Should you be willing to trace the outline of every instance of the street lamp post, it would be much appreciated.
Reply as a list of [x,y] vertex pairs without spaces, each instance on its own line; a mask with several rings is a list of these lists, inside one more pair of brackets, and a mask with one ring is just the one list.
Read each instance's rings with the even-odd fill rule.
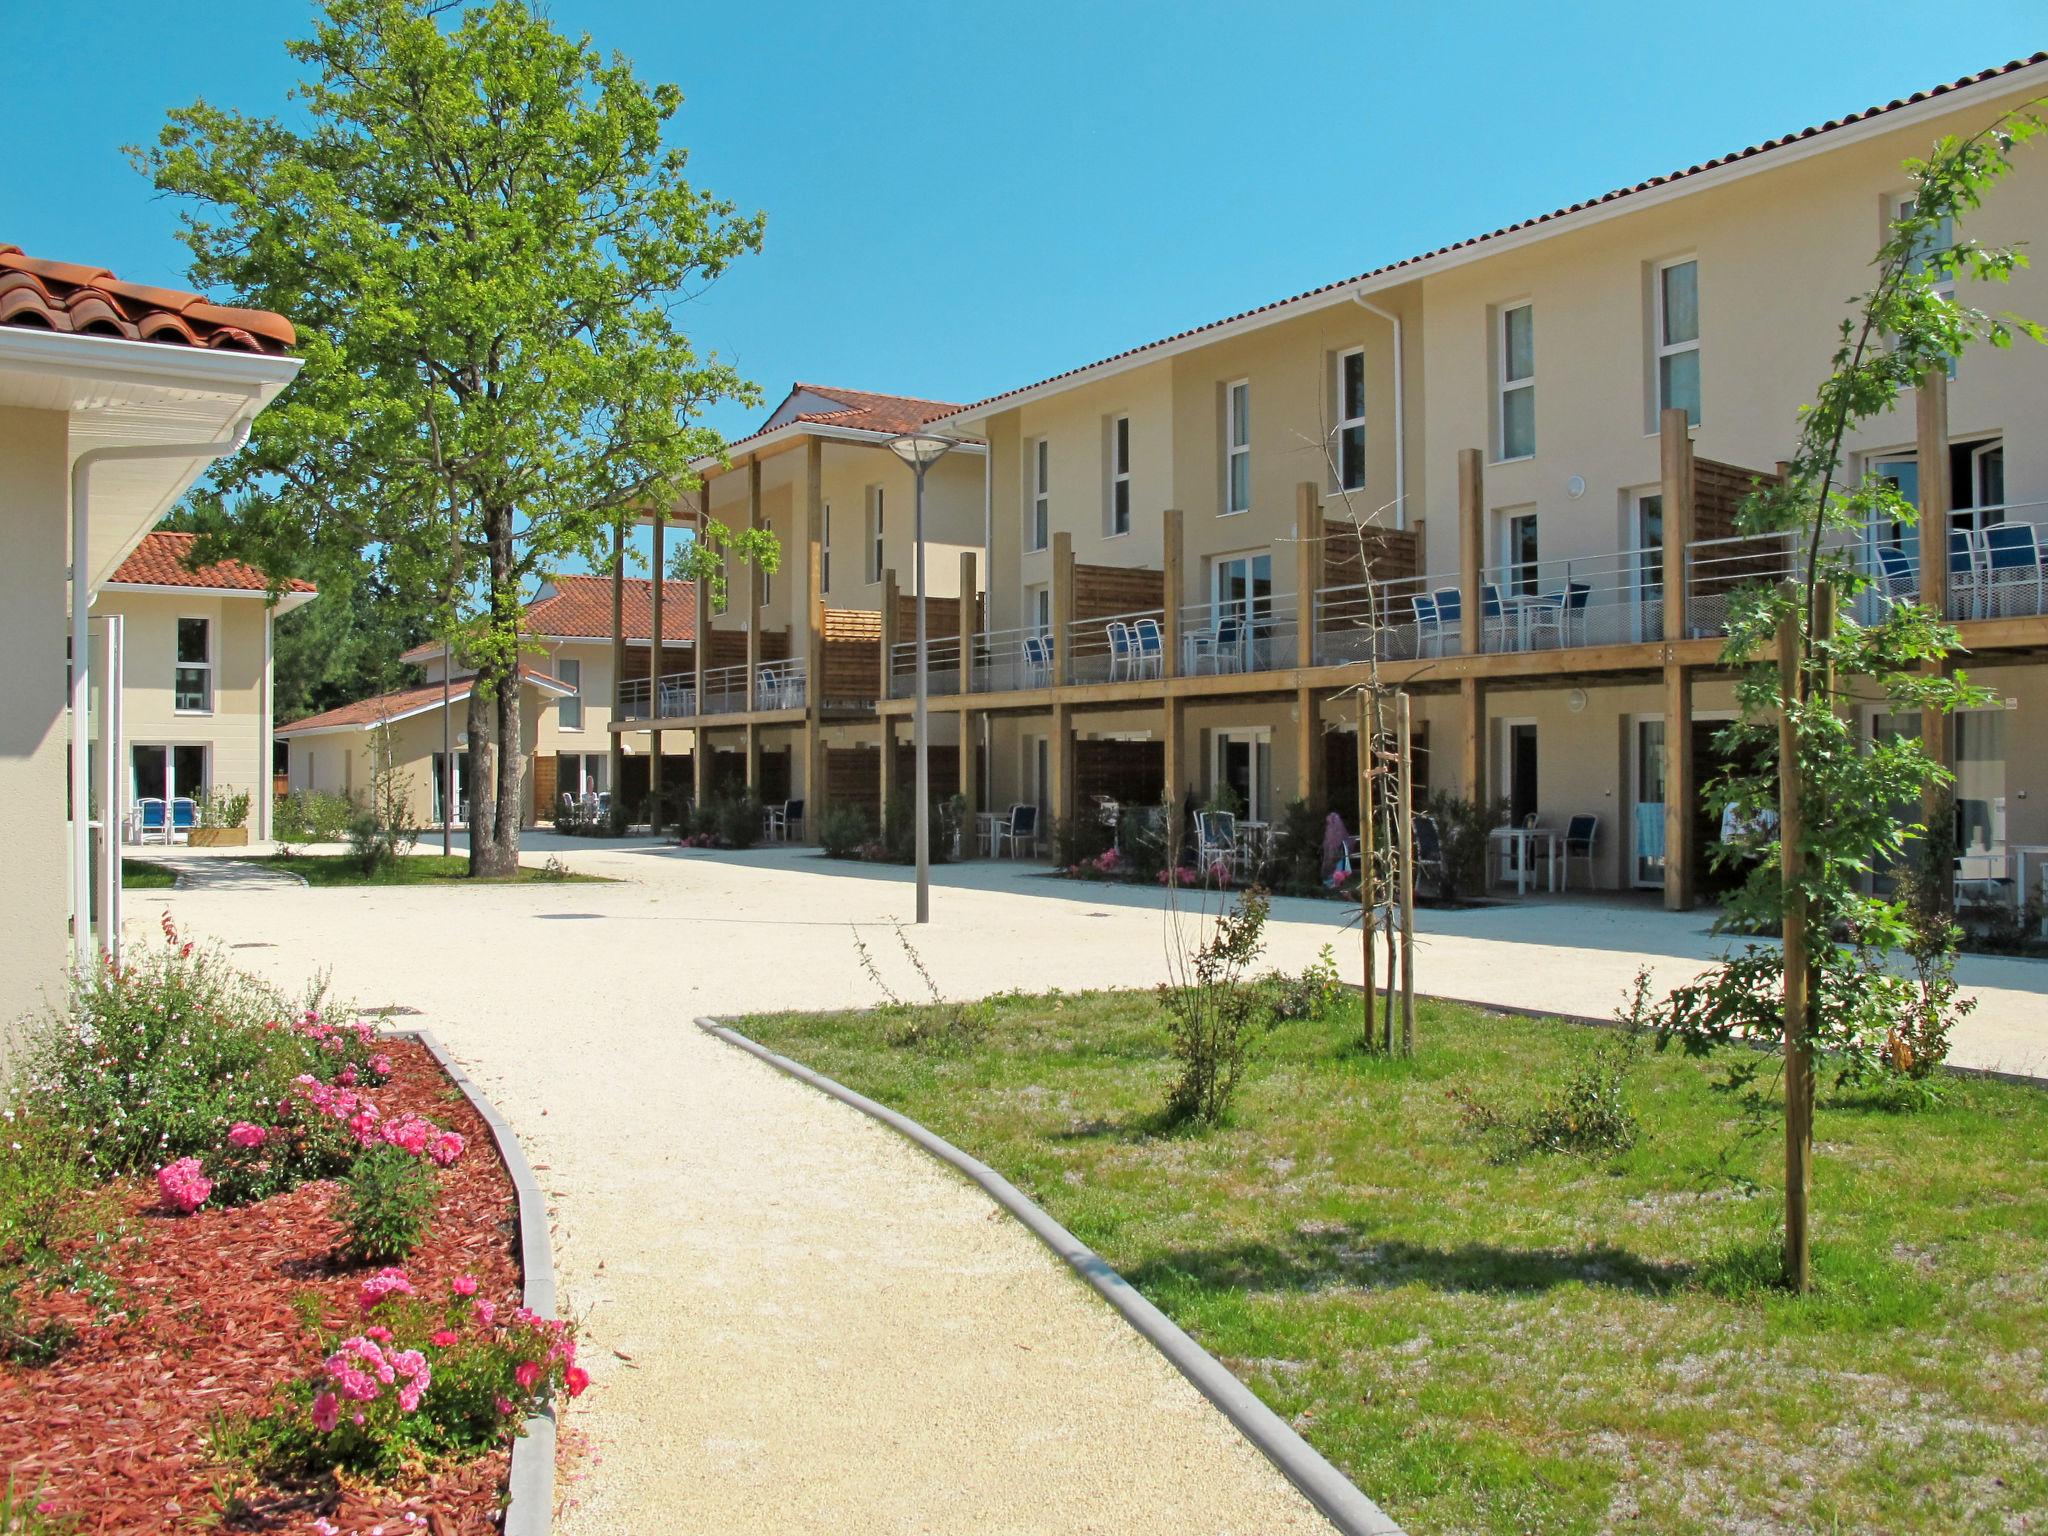
[[888,448],[913,469],[915,480],[914,525],[914,556],[916,592],[915,647],[916,660],[913,729],[915,761],[914,822],[916,869],[916,923],[922,925],[929,921],[929,853],[928,666],[924,524],[924,483],[927,470],[956,445],[956,440],[928,433],[908,433],[892,439]]

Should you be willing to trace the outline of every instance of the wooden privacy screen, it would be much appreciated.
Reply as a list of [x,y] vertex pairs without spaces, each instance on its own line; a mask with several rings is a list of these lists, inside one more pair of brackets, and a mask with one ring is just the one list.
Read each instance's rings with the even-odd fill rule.
[[[1738,535],[1737,515],[1742,503],[1757,483],[1773,486],[1782,483],[1778,475],[1698,458],[1694,460],[1693,499],[1693,539],[1698,541],[1734,538]],[[1691,582],[1691,596],[1724,594],[1755,581],[1774,579],[1784,572],[1790,544],[1786,535],[1756,539],[1741,548],[1713,551],[1708,568]]]
[[1421,568],[1420,540],[1416,530],[1384,528],[1370,525],[1355,528],[1347,522],[1324,519],[1321,526],[1323,539],[1322,584],[1326,588],[1360,585],[1367,579],[1366,566],[1370,561],[1372,581],[1404,581],[1425,574]]
[[1143,568],[1077,564],[1073,568],[1074,621],[1083,624],[1164,608],[1164,572]]
[[826,609],[824,616],[824,682],[816,697],[823,703],[871,701],[877,696],[880,662],[881,616],[877,613],[852,610]]

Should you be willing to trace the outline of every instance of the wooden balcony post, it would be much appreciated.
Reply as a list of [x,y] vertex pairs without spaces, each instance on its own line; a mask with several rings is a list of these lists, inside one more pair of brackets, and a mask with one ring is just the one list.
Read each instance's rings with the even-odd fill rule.
[[1458,452],[1459,540],[1460,562],[1459,583],[1461,599],[1460,652],[1466,655],[1482,654],[1484,648],[1483,589],[1485,550],[1485,507],[1483,457],[1480,449],[1465,449]]
[[1294,539],[1294,577],[1297,613],[1296,665],[1302,667],[1313,665],[1315,659],[1316,595],[1321,586],[1324,551],[1320,488],[1316,482],[1305,481],[1298,484]]
[[1461,769],[1466,796],[1475,805],[1485,806],[1489,798],[1487,778],[1487,725],[1485,689],[1479,677],[1469,675],[1460,679],[1461,731]]
[[1686,411],[1679,407],[1661,412],[1659,454],[1662,509],[1662,573],[1665,641],[1674,642],[1686,639],[1688,632],[1688,556],[1695,530],[1694,501],[1694,457]]
[[[694,634],[692,660],[692,713],[696,722],[692,734],[692,793],[694,803],[701,808],[707,800],[710,786],[710,748],[704,727],[707,658],[712,635],[711,592],[709,579],[701,574],[694,585]],[[700,488],[696,522],[696,538],[703,540],[708,522],[709,482]]]
[[1071,630],[1074,618],[1074,560],[1071,533],[1062,531],[1054,534],[1052,554],[1052,598],[1054,633],[1053,681],[1056,687],[1071,682],[1070,658]]
[[[761,607],[761,573],[757,565],[747,561],[745,569],[746,591],[746,662],[745,685],[746,708],[751,712],[756,706],[758,698],[757,682],[761,658],[760,633]],[[759,530],[762,524],[762,469],[758,457],[749,461],[747,526],[750,532]],[[752,749],[750,745],[749,786],[753,785]]]
[[878,787],[878,825],[886,835],[897,784],[895,718],[888,715],[880,715],[878,719],[880,751]]
[[623,800],[624,739],[618,727],[624,717],[623,701],[626,646],[624,637],[623,600],[627,516],[622,512],[614,525],[611,604],[611,655],[612,681],[608,765],[608,785],[615,805],[624,817],[631,815]]
[[1693,705],[1691,668],[1668,663],[1664,669],[1665,685],[1664,804],[1665,831],[1664,906],[1671,911],[1690,911],[1695,903],[1694,859],[1696,842],[1695,831],[1693,736]]
[[664,662],[663,636],[665,581],[665,534],[666,508],[658,503],[653,510],[652,529],[648,703],[650,755],[649,760],[649,817],[651,833],[658,836],[663,828],[662,732],[659,728],[661,697],[660,688]]
[[978,611],[979,599],[976,578],[977,563],[974,551],[965,549],[961,553],[957,608],[957,625],[959,668],[959,682],[955,692],[963,698],[973,690],[973,674],[974,641],[978,630]]
[[[1177,677],[1181,662],[1181,616],[1184,580],[1183,567],[1184,545],[1183,513],[1178,509],[1167,509],[1162,514],[1163,607],[1162,628],[1162,678]],[[1170,757],[1167,764],[1170,788],[1178,764]]]
[[[1951,562],[1948,553],[1953,495],[1950,471],[1947,378],[1945,370],[1931,369],[1920,379],[1916,394],[1916,431],[1920,514],[1919,531],[1921,601],[1944,619],[1953,613]],[[1946,712],[1930,709],[1921,711],[1922,748],[1929,758],[1944,768],[1953,770],[1953,721]],[[1949,814],[1948,788],[1932,782],[1924,788],[1921,808],[1922,825],[1932,830],[1942,815]],[[1938,873],[1943,889],[1937,898],[1953,905],[1953,868]],[[1939,671],[1941,663],[1930,663],[1929,671]]]
[[1295,710],[1298,796],[1310,809],[1322,814],[1327,812],[1325,742],[1320,720],[1318,694],[1312,689],[1304,685],[1296,691]]
[[878,699],[885,701],[891,697],[893,656],[898,640],[898,627],[899,594],[896,575],[892,568],[883,572],[880,623],[880,663]]
[[822,439],[811,437],[806,442],[804,505],[805,568],[806,574],[802,648],[805,670],[805,718],[803,731],[805,830],[807,840],[815,844],[826,801],[826,778],[822,710],[825,687],[825,615],[823,585]]

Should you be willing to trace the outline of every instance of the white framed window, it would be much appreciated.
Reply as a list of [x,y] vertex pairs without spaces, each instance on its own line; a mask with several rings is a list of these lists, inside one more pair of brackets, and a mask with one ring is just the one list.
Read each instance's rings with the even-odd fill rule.
[[1517,596],[1536,593],[1540,587],[1539,558],[1538,515],[1533,511],[1510,513],[1502,521],[1503,551],[1502,563],[1508,594]]
[[555,672],[560,680],[576,691],[558,700],[558,726],[565,731],[581,731],[584,726],[583,699],[581,693],[581,659],[562,658],[555,665]]
[[1534,359],[1533,304],[1524,303],[1500,308],[1497,342],[1498,370],[1499,459],[1505,461],[1532,457],[1536,451],[1535,389],[1536,375]]
[[1031,440],[1029,447],[1030,460],[1026,516],[1026,548],[1030,551],[1040,551],[1048,548],[1050,493],[1049,468],[1049,441],[1043,437]]
[[1212,736],[1211,775],[1211,792],[1227,784],[1244,807],[1244,819],[1269,823],[1272,810],[1272,744],[1270,728],[1257,729],[1218,731]]
[[764,609],[768,607],[772,600],[772,589],[773,577],[771,573],[764,569],[757,568],[760,587],[760,606]]
[[1117,416],[1110,421],[1108,432],[1108,473],[1105,531],[1111,538],[1129,533],[1131,524],[1131,467],[1130,420],[1128,416]]
[[181,617],[177,620],[176,657],[174,675],[174,708],[178,714],[209,714],[213,712],[214,660],[211,647],[213,633],[210,619],[201,617]]
[[[1954,248],[1953,222],[1951,218],[1944,216],[1919,240],[1911,269],[1917,273],[1923,272],[1930,258]],[[1916,201],[1910,194],[1896,198],[1894,205],[1895,217],[1901,220],[1911,218],[1916,210]],[[1955,292],[1954,277],[1943,277],[1934,285],[1934,290],[1940,297],[1952,299]]]
[[885,491],[877,485],[869,490],[867,580],[871,584],[880,583],[885,566],[884,544],[885,522]]
[[1248,380],[1239,380],[1228,385],[1226,391],[1226,416],[1225,515],[1249,511],[1251,504],[1251,441],[1250,388]]
[[1052,593],[1049,585],[1041,584],[1028,587],[1025,591],[1027,622],[1039,637],[1050,635],[1052,628]]
[[1700,360],[1700,324],[1696,259],[1687,258],[1658,265],[1655,276],[1655,328],[1658,414],[1667,409],[1685,409],[1689,425],[1698,425],[1701,418]]
[[1362,347],[1340,353],[1336,361],[1335,391],[1336,419],[1333,459],[1336,487],[1343,491],[1355,491],[1364,488],[1366,475],[1365,372],[1365,353]]
[[822,505],[820,571],[821,592],[829,592],[831,587],[831,506],[829,502]]

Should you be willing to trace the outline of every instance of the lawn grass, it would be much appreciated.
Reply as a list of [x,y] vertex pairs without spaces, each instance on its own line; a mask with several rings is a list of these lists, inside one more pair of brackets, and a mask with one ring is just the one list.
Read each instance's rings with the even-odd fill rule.
[[160,890],[173,888],[176,880],[175,871],[161,864],[139,859],[123,858],[121,865],[123,889]]
[[550,874],[541,866],[521,865],[516,878],[494,881],[471,881],[467,855],[407,855],[368,874],[351,855],[299,854],[260,856],[247,861],[296,874],[312,886],[391,886],[451,883],[476,884],[511,884],[553,880],[564,883],[609,883],[605,877],[580,873]]
[[1424,1003],[1413,1063],[1384,1062],[1351,1046],[1343,1020],[1283,1025],[1266,1037],[1226,1126],[1204,1132],[1170,1129],[1157,1117],[1173,1067],[1151,995],[1110,993],[997,999],[985,1034],[903,1044],[908,1012],[753,1017],[737,1026],[761,1042],[909,1115],[1006,1174],[1175,1318],[1412,1532],[2006,1532],[2048,1523],[2048,1091],[1958,1078],[1925,1110],[1823,1092],[1816,1130],[1816,1294],[1798,1299],[1775,1289],[1782,1135],[1754,1133],[1705,1063],[1649,1054],[1630,1089],[1643,1129],[1626,1154],[1494,1161],[1446,1096],[1454,1084],[1505,1103],[1527,1102],[1564,1080],[1600,1037],[1583,1027]]

